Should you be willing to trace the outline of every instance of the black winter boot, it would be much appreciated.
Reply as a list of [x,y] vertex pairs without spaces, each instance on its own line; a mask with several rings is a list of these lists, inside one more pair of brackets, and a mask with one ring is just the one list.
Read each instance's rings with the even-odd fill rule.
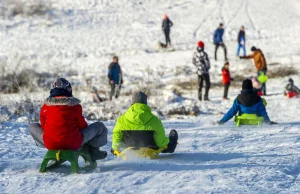
[[106,158],[107,156],[107,152],[105,151],[100,151],[100,149],[96,147],[90,146],[89,147],[89,152],[91,156],[92,161],[100,160]]
[[169,141],[170,139],[168,146],[165,150],[162,151],[162,153],[173,153],[175,150],[177,146],[178,142],[177,143],[178,139],[178,134],[176,130],[172,129],[169,134]]
[[198,93],[198,97],[199,101],[202,101],[202,93]]

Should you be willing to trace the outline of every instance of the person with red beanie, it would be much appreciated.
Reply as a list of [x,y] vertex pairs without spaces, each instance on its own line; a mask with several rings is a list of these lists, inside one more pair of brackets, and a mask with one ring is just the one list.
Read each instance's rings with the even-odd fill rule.
[[222,80],[224,87],[224,93],[223,98],[224,100],[228,100],[228,92],[231,81],[233,80],[230,75],[229,66],[229,62],[227,62],[224,65],[223,69],[222,67]]
[[199,86],[198,93],[198,98],[201,102],[202,98],[202,93],[203,83],[204,81],[206,86],[205,89],[204,100],[207,101],[209,100],[208,95],[211,83],[210,82],[209,70],[210,68],[210,62],[207,54],[204,50],[205,47],[204,42],[200,41],[199,41],[197,45],[197,49],[194,53],[193,58],[193,63],[196,67],[197,68],[198,82]]
[[89,152],[93,161],[103,159],[107,156],[107,151],[99,151],[99,147],[104,146],[107,142],[107,129],[102,122],[96,122],[88,126],[87,123],[82,115],[82,107],[80,104],[80,100],[72,96],[72,88],[70,82],[63,78],[59,78],[53,83],[53,87],[50,92],[50,96],[46,99],[40,113],[40,123],[31,123],[29,126],[29,132],[39,147],[45,147],[49,150],[77,150],[82,146],[86,144],[88,147]]

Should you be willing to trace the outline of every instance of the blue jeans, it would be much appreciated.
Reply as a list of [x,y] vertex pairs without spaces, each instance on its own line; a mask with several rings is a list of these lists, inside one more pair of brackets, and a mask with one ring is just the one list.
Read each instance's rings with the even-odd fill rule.
[[243,51],[244,56],[246,56],[246,50],[245,45],[241,44],[238,44],[237,52],[236,55],[239,56],[240,50],[242,47]]

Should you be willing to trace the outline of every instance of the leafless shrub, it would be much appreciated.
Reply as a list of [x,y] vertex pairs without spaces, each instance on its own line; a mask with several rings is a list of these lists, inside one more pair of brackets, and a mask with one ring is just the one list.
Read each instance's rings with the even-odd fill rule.
[[188,108],[183,105],[180,106],[176,107],[175,107],[168,110],[167,110],[166,114],[167,116],[178,115],[187,115],[196,116],[200,114],[200,110],[199,107],[195,106],[191,107],[192,108]]
[[19,73],[18,74],[14,73],[3,76],[0,77],[0,91],[6,93],[15,93],[19,92],[22,88],[27,88],[29,92],[30,92],[34,91],[35,87],[37,87],[39,83],[38,80],[39,82],[40,75],[34,71],[32,70],[24,69],[26,70],[23,70]]
[[8,18],[11,17],[18,15],[30,16],[37,15],[41,16],[42,15],[46,15],[51,8],[51,2],[46,0],[5,0],[1,2],[0,3],[0,11],[1,15]]
[[289,67],[281,67],[274,69],[269,69],[268,73],[267,74],[269,78],[288,77],[286,76],[295,75],[299,73],[297,69],[296,69],[292,66]]

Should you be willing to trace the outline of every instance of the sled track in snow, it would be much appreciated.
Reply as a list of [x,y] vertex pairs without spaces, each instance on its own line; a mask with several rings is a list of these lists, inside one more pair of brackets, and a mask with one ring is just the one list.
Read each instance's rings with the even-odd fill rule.
[[199,31],[202,27],[207,21],[216,11],[216,9],[213,10],[215,11],[209,12],[211,13],[207,15],[200,23],[196,28],[194,31],[193,35],[193,39],[196,40],[197,40],[197,35]]
[[235,13],[233,15],[226,23],[226,26],[230,26],[229,25],[236,17],[241,11],[243,9],[241,9],[243,6],[245,2],[246,1],[241,1],[241,2]]
[[253,29],[257,31],[258,30],[254,23],[254,21],[252,17],[249,12],[249,0],[246,0],[245,7],[246,12],[247,16],[249,19],[251,25]]

